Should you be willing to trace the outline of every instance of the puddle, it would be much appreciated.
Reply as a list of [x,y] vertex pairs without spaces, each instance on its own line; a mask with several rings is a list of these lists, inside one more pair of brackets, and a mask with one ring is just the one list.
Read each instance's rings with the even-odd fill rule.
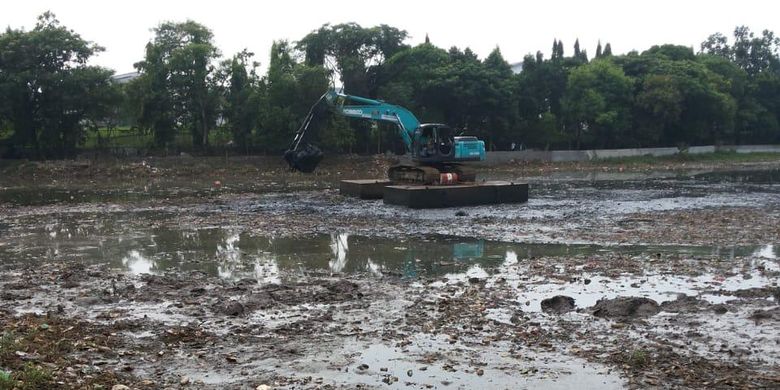
[[284,273],[309,272],[332,274],[347,273],[400,276],[404,278],[431,277],[463,272],[479,267],[489,273],[499,272],[509,259],[513,262],[542,257],[578,257],[618,253],[628,256],[655,256],[670,255],[727,259],[754,255],[762,261],[767,269],[777,268],[778,245],[729,247],[632,245],[614,246],[579,244],[517,243],[485,240],[472,240],[447,236],[434,236],[415,239],[398,239],[358,236],[341,233],[308,237],[286,237],[258,236],[224,228],[182,229],[154,228],[123,234],[120,223],[113,222],[84,227],[66,224],[58,226],[45,225],[11,241],[0,240],[0,262],[66,261],[72,259],[98,264],[106,264],[130,273],[159,273],[169,270],[197,270],[213,276],[235,279],[255,278],[262,282],[277,282]]
[[491,353],[482,349],[459,345],[455,348],[443,337],[416,335],[410,340],[410,344],[403,347],[390,347],[378,341],[372,344],[348,344],[341,348],[328,353],[328,363],[322,367],[317,366],[317,356],[306,360],[306,367],[302,367],[297,375],[304,375],[308,372],[322,376],[327,382],[331,381],[349,386],[364,384],[394,389],[411,388],[415,389],[436,388],[468,389],[485,388],[534,388],[557,389],[583,388],[622,389],[625,382],[606,368],[571,356],[527,351],[519,354],[509,354],[509,348],[494,345],[503,353]]
[[[444,275],[444,282],[434,282],[429,286],[442,287],[450,284],[467,282],[471,277],[487,278],[487,288],[498,282],[507,284],[517,292],[516,301],[526,312],[541,312],[541,300],[557,295],[569,296],[575,299],[575,305],[579,308],[592,307],[599,299],[610,299],[621,296],[643,297],[652,299],[659,303],[675,300],[682,294],[698,297],[713,304],[723,303],[739,298],[728,293],[739,290],[778,285],[775,272],[780,272],[775,244],[752,248],[732,248],[724,252],[712,248],[711,258],[727,260],[737,255],[749,257],[730,268],[713,271],[702,268],[699,275],[684,275],[665,272],[649,266],[639,274],[608,276],[586,271],[579,265],[568,271],[562,266],[558,267],[560,273],[570,278],[568,282],[553,280],[546,276],[536,274],[520,259],[515,251],[508,250],[504,262],[489,274],[478,265],[473,265],[465,272]],[[656,257],[671,253],[686,253],[684,249],[671,247],[634,248],[637,255],[653,253]],[[700,256],[705,256],[706,247],[689,247],[685,256]],[[603,248],[599,249],[621,254],[621,248]],[[711,293],[718,290],[718,294]]]
[[[373,277],[428,278],[446,277],[450,283],[474,277],[500,279],[524,288],[515,300],[527,310],[538,311],[540,300],[557,294],[574,296],[578,307],[592,306],[597,299],[622,295],[644,296],[659,301],[673,300],[680,293],[696,295],[715,303],[731,299],[724,291],[771,285],[770,275],[780,272],[780,242],[752,246],[604,245],[581,243],[555,243],[538,237],[554,237],[563,229],[576,230],[596,220],[615,221],[615,229],[622,229],[621,216],[636,212],[732,206],[780,204],[780,186],[776,185],[780,170],[724,172],[648,173],[649,177],[615,179],[593,177],[591,181],[537,178],[529,204],[467,208],[466,217],[454,217],[455,210],[413,210],[384,206],[381,202],[345,199],[330,191],[315,191],[216,196],[220,193],[187,186],[166,188],[160,185],[129,190],[0,189],[0,202],[50,205],[31,207],[19,206],[12,217],[0,217],[0,264],[12,265],[76,261],[106,265],[132,274],[159,273],[171,270],[194,271],[229,279],[253,278],[260,283],[283,283],[290,275],[359,274]],[[597,261],[614,261],[615,256],[635,259],[636,268],[625,274],[571,268],[564,260],[593,258]],[[736,260],[734,269],[702,270],[699,275],[663,271],[663,264],[651,260],[669,256],[686,259],[686,269],[695,269],[698,259],[726,263]],[[292,236],[275,233],[307,226],[309,216],[328,215],[326,219],[313,222],[304,235]],[[134,206],[134,199],[169,197],[175,199],[163,205]],[[526,263],[544,258],[557,267],[543,274]],[[252,191],[252,185],[237,185],[234,192]],[[123,198],[128,204],[99,204]],[[273,225],[257,225],[259,219],[272,219]],[[376,218],[377,223],[352,223],[354,217],[358,222]],[[176,197],[191,196],[187,200],[177,204]],[[705,294],[712,290],[722,290],[720,294]],[[564,275],[577,281],[563,282]],[[344,227],[330,225],[343,222]]]
[[[101,264],[132,274],[161,273],[168,271],[200,271],[207,275],[236,280],[250,277],[262,284],[287,282],[302,275],[360,274],[369,277],[397,277],[411,281],[421,277],[443,279],[428,285],[435,288],[455,283],[469,283],[470,277],[486,280],[488,285],[505,282],[513,289],[516,305],[526,312],[539,312],[541,300],[557,295],[573,296],[578,308],[592,307],[599,299],[621,296],[648,297],[660,303],[676,299],[680,293],[699,297],[713,303],[723,303],[735,298],[728,291],[776,285],[775,275],[780,271],[780,245],[740,246],[606,245],[578,244],[519,243],[440,236],[400,239],[359,236],[342,233],[304,237],[258,236],[229,228],[173,229],[157,227],[122,235],[121,224],[105,223],[103,229],[76,225],[46,225],[12,241],[0,241],[0,263],[76,260]],[[683,266],[691,271],[681,273],[669,270],[661,259],[676,258],[672,268]],[[629,261],[618,265],[615,272],[610,272],[610,261]],[[539,264],[540,260],[547,270],[531,267]],[[697,264],[707,264],[709,268],[696,269]]]

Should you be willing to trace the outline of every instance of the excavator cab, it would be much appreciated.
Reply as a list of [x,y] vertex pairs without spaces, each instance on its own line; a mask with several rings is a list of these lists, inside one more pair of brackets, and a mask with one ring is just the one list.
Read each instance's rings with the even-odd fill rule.
[[423,124],[415,130],[412,148],[412,152],[413,158],[417,161],[427,163],[432,163],[452,161],[454,156],[454,132],[449,126],[441,124]]

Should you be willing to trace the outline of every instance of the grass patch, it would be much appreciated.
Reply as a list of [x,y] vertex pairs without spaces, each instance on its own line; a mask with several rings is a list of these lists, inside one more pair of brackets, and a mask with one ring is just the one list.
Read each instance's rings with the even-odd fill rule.
[[635,368],[640,368],[645,366],[648,362],[648,356],[647,352],[641,349],[639,349],[631,352],[628,357],[627,364]]
[[58,382],[64,382],[64,388],[95,388],[99,387],[108,388],[113,384],[121,382],[132,383],[132,379],[119,377],[116,372],[103,371],[89,378],[80,378],[77,387],[74,378],[63,375],[63,369],[71,366],[80,359],[77,354],[83,350],[93,350],[91,358],[115,359],[117,355],[114,351],[120,340],[111,335],[110,330],[96,325],[58,317],[39,316],[30,314],[15,318],[0,318],[3,332],[0,338],[0,366],[5,374],[0,375],[0,390],[11,389],[27,390],[34,389],[63,388]]
[[18,389],[29,390],[49,388],[54,384],[53,381],[51,372],[39,366],[29,363],[24,366],[22,371],[15,374],[14,377],[22,384]]
[[[23,344],[18,342],[15,332],[4,332],[0,338],[0,362],[5,367],[11,367],[16,369],[16,372],[0,371],[0,390],[9,390],[14,389],[27,390],[48,388],[52,383],[52,375],[49,371],[39,366],[29,363],[22,364],[16,356],[16,352],[24,348]],[[29,336],[33,335],[38,330],[34,330]]]
[[12,377],[11,373],[9,372],[4,371],[0,370],[0,390],[10,390],[16,387],[17,386],[17,382]]
[[1,362],[13,355],[16,350],[16,343],[15,338],[13,332],[3,332],[2,336],[0,336],[0,362]]

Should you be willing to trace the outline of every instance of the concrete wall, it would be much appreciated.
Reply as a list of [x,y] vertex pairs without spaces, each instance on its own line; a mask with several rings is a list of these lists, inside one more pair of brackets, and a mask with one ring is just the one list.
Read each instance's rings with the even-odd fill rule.
[[[516,151],[500,151],[488,152],[484,163],[488,165],[506,163],[512,161],[543,161],[547,162],[586,161],[597,159],[634,157],[639,156],[668,156],[680,153],[680,149],[673,147],[665,148],[606,149],[571,151],[536,151],[532,150]],[[731,146],[698,146],[688,147],[686,152],[690,154],[699,154],[712,153],[718,151],[731,151],[739,153],[748,153],[761,152],[780,153],[780,145],[741,145]]]
[[780,153],[780,145],[741,145],[737,146],[723,146],[718,149],[723,150],[734,151],[738,153],[756,153],[760,152],[767,153]]

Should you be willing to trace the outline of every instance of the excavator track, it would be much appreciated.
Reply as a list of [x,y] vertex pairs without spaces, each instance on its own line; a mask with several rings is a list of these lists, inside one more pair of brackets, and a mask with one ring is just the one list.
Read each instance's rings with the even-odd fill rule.
[[428,166],[396,165],[388,168],[388,177],[391,182],[401,184],[433,185],[438,182],[440,175],[440,171],[434,167]]
[[435,166],[396,165],[389,168],[388,173],[388,177],[391,182],[401,184],[434,185],[439,183],[440,175],[446,173],[456,173],[458,178],[458,183],[471,183],[476,181],[476,171],[472,168],[458,164],[440,164]]

